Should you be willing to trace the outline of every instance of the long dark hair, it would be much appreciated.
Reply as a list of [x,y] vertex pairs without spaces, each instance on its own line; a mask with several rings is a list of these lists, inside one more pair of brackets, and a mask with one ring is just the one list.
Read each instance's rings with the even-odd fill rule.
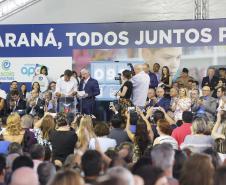
[[163,66],[162,69],[162,76],[161,80],[164,80],[162,79],[166,77],[163,76],[165,76],[163,72],[163,69],[166,68],[167,70],[166,78],[169,78],[170,74],[169,69],[167,66]]
[[142,155],[144,154],[145,150],[150,142],[149,136],[146,124],[144,122],[142,119],[139,119],[137,123],[135,135],[135,144],[137,144],[139,148]]
[[46,66],[42,66],[40,69],[40,74],[43,74],[41,73],[44,68],[46,71],[46,77],[48,74],[48,68]]

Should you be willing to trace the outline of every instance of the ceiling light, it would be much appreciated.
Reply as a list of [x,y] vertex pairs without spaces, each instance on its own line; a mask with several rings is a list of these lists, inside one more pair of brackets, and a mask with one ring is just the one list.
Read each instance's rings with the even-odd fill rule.
[[41,0],[0,0],[0,20],[4,19],[9,16],[19,11],[20,11],[25,8]]

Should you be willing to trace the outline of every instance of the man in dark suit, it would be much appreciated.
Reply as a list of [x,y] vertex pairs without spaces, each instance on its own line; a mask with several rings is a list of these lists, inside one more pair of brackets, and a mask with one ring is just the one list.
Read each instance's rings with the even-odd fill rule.
[[218,79],[219,81],[218,77],[214,76],[215,74],[215,69],[214,67],[210,67],[209,69],[208,67],[207,76],[203,78],[202,83],[202,88],[205,86],[209,86],[212,92],[213,89],[214,90],[218,83]]
[[158,87],[156,90],[156,93],[157,97],[155,101],[154,107],[160,107],[164,108],[165,111],[168,111],[170,106],[170,99],[164,97],[164,93],[165,93],[164,89],[162,87]]
[[84,91],[85,93],[85,94],[80,96],[78,92],[79,104],[81,113],[86,114],[93,114],[95,103],[95,96],[99,95],[100,93],[99,85],[96,79],[91,78],[89,71],[86,69],[82,69],[80,73],[81,73],[81,77],[82,79],[79,85],[78,91]]
[[25,114],[26,106],[26,100],[25,102],[22,98],[21,100],[18,90],[12,90],[10,93],[10,97],[8,101],[7,102],[7,113],[10,114],[11,112],[15,112],[20,111],[20,112],[24,111]]
[[35,89],[34,88],[31,92],[31,98],[28,102],[27,109],[27,113],[32,115],[34,116],[38,115],[36,116],[42,117],[44,115],[44,111],[45,101],[39,98],[39,92]]

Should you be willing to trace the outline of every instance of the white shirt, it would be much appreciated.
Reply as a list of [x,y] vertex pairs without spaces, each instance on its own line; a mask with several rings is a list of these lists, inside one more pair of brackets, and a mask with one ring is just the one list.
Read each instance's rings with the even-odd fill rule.
[[[116,147],[117,144],[115,139],[112,139],[105,136],[101,136],[103,137],[98,137],[97,139],[99,143],[101,150],[101,151],[105,152],[109,149],[107,148],[112,148]],[[92,138],[89,143],[89,149],[95,150],[95,138]]]
[[77,91],[78,85],[78,84],[75,78],[73,77],[71,77],[69,81],[65,81],[63,76],[62,78],[61,76],[61,78],[57,80],[56,87],[56,89],[55,93],[58,93],[56,92],[63,94],[65,96],[70,96],[70,94],[71,94],[75,91]]
[[141,71],[141,72],[132,77],[131,82],[132,80],[133,88],[132,97],[132,101],[135,106],[145,106],[146,101],[149,87],[150,82],[150,78],[148,74],[147,74],[143,71]]

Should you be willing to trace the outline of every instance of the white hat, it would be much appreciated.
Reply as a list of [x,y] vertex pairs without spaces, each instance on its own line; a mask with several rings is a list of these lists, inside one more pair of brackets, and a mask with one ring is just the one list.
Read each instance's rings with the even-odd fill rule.
[[0,98],[6,99],[7,95],[6,92],[0,89]]

